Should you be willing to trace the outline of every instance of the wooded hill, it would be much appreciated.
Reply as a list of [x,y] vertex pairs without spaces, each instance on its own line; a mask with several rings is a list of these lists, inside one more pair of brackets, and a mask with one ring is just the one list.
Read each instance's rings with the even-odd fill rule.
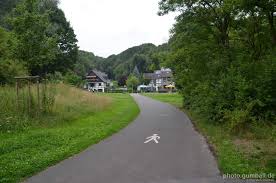
[[80,75],[84,76],[87,71],[91,69],[97,69],[106,72],[111,79],[119,81],[119,85],[125,85],[125,81],[128,76],[134,71],[135,67],[137,68],[140,74],[147,72],[151,72],[155,70],[160,68],[160,66],[165,64],[166,57],[168,53],[169,49],[167,43],[160,46],[155,46],[154,44],[148,43],[149,44],[144,44],[130,48],[117,55],[112,55],[107,58],[96,57],[93,53],[82,51],[79,52],[79,57],[76,66],[76,72]]

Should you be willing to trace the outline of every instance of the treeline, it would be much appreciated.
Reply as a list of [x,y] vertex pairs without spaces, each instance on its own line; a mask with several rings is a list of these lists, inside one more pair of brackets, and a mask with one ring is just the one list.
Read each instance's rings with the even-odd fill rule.
[[74,70],[78,54],[78,49],[76,36],[70,24],[66,19],[62,10],[58,8],[58,0],[1,0],[0,13],[0,84],[9,84],[15,81],[12,77],[19,75],[38,75],[44,77],[47,75],[58,72],[64,74]]
[[79,50],[77,61],[74,69],[75,73],[79,76],[83,78],[84,78],[91,69],[97,69],[98,65],[100,65],[104,60],[104,58],[94,55],[94,53],[85,51]]
[[107,58],[98,57],[92,53],[78,50],[76,35],[70,24],[66,19],[62,10],[58,8],[58,0],[2,0],[0,3],[0,84],[13,84],[15,76],[28,75],[37,75],[49,78],[56,81],[64,81],[68,83],[81,86],[88,71],[92,69],[97,69],[106,72],[110,79],[117,80],[120,86],[126,85],[126,81],[129,75],[138,71],[140,75],[145,72],[151,72],[159,68],[163,64],[169,49],[167,44],[156,46],[152,44],[145,44],[130,48],[117,55],[112,55]]
[[118,81],[120,86],[126,85],[126,81],[130,74],[139,75],[141,75],[146,72],[151,72],[160,68],[165,62],[169,49],[166,43],[165,45],[157,46],[150,44],[144,44],[130,48],[117,55],[112,55],[107,58],[102,58],[96,56],[92,53],[81,51],[79,54],[78,66],[76,69],[78,70],[77,73],[86,73],[82,71],[86,71],[92,68],[97,69],[105,72],[108,74],[109,78]]
[[268,124],[275,123],[276,95],[276,36],[275,1],[267,0],[234,0],[183,0],[179,1],[169,0],[161,0],[159,4],[160,8],[160,16],[177,10],[180,14],[176,19],[177,23],[173,26],[172,35],[169,44],[172,50],[170,58],[170,64],[174,71],[178,87],[184,97],[184,105],[189,108],[203,115],[212,121],[222,123],[227,123],[232,130],[239,130],[243,128],[247,128],[250,124],[259,124],[264,121]]

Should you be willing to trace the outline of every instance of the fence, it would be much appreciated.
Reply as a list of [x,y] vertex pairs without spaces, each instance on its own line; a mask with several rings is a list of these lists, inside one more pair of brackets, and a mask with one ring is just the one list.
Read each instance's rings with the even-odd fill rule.
[[38,115],[43,112],[46,112],[49,108],[49,104],[53,102],[53,98],[49,96],[49,92],[47,92],[47,81],[46,79],[42,80],[39,76],[26,76],[22,77],[15,77],[16,81],[16,110],[20,113],[31,115]]

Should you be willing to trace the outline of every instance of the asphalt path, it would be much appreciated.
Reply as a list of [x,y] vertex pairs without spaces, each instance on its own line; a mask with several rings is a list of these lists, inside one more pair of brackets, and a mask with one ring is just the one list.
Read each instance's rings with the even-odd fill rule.
[[[118,133],[87,149],[81,153],[61,162],[54,166],[25,181],[31,183],[187,183],[217,183],[226,182],[220,175],[215,158],[210,151],[205,140],[193,127],[191,122],[185,113],[170,105],[136,94],[132,95],[140,107],[141,113],[130,125]],[[147,137],[155,135],[153,139]],[[238,181],[242,183],[247,181]]]

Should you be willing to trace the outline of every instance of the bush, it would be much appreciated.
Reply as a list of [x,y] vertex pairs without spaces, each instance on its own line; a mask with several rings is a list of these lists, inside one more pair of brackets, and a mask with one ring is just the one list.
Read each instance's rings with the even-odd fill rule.
[[14,61],[7,59],[1,60],[1,57],[0,59],[0,84],[13,84],[15,82],[14,77],[18,76],[22,76],[27,75],[27,71],[25,67],[20,63],[16,61]]
[[80,85],[84,84],[84,82],[81,77],[76,74],[77,73],[71,72],[67,72],[65,76],[64,75],[64,79],[65,83],[76,86],[82,86]]

